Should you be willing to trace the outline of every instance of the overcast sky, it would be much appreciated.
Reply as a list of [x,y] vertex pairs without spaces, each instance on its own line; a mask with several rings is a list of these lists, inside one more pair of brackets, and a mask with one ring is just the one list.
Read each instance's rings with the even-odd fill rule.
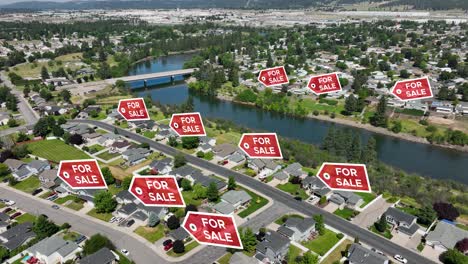
[[3,4],[7,4],[16,2],[33,1],[46,1],[61,2],[65,2],[70,0],[0,0],[0,5]]

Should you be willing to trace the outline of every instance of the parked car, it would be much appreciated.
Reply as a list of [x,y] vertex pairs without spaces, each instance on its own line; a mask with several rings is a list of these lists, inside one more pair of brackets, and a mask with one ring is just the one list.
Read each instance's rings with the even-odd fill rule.
[[9,208],[7,208],[2,211],[3,213],[7,213],[13,210],[14,209],[7,207]]
[[32,193],[33,196],[37,195],[37,194],[42,192],[44,190],[41,188],[37,188],[39,189],[34,190]]
[[23,214],[21,212],[17,212],[15,213],[9,217],[11,218],[9,219],[14,219],[19,216]]
[[173,243],[172,242],[170,243],[166,245],[165,245],[163,249],[165,250],[163,251],[168,251],[173,247]]
[[163,246],[165,246],[174,242],[170,239],[168,239],[163,242]]
[[370,249],[378,254],[383,255],[385,254],[381,251],[374,248],[372,248]]
[[82,235],[76,239],[75,240],[76,243],[78,244],[84,241],[85,239],[86,241],[86,236]]
[[117,219],[117,217],[112,217],[109,221],[110,223],[114,223]]
[[294,199],[298,201],[302,201],[302,197],[298,196],[295,196]]
[[408,262],[406,258],[405,258],[400,255],[395,255],[394,258],[395,259],[400,262],[403,263],[407,264],[406,263]]
[[126,256],[130,255],[129,254],[129,251],[125,249],[121,249],[121,253],[125,255]]
[[132,219],[130,220],[126,223],[127,228],[128,227],[131,227],[135,222],[136,221]]
[[58,210],[56,209],[60,209],[61,208],[57,205],[53,205],[51,206],[52,208]]
[[11,206],[15,204],[15,201],[10,200],[6,199],[5,198],[4,202],[7,206]]

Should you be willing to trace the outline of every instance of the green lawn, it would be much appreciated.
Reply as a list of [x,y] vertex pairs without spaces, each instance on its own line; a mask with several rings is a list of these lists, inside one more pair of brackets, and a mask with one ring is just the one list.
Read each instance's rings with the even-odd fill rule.
[[104,160],[106,160],[106,161],[116,157],[120,155],[120,153],[111,153],[108,151],[106,151],[96,156]]
[[373,224],[370,228],[371,231],[384,237],[388,239],[391,239],[393,236],[388,228],[382,233],[377,230]]
[[48,191],[44,193],[39,196],[40,198],[45,199],[51,195],[52,193],[52,191]]
[[172,249],[171,250],[167,252],[167,255],[174,257],[179,257],[184,255],[199,245],[199,243],[195,241],[194,241],[187,244],[185,246],[185,251],[182,253],[174,253]]
[[238,214],[240,217],[244,218],[251,214],[257,210],[264,206],[268,203],[268,200],[265,198],[256,194],[257,193],[252,192],[249,190],[244,189],[252,198],[250,203],[249,206]]
[[117,251],[115,252],[119,255],[119,259],[118,263],[121,264],[136,264],[133,261],[129,260],[126,256],[121,253]]
[[186,205],[191,204],[198,206],[200,206],[202,202],[202,200],[198,199],[194,199],[193,196],[193,192],[191,191],[183,191],[182,194]]
[[112,185],[108,185],[108,191],[112,193],[114,195],[115,195],[124,189],[122,188],[124,187],[121,187],[117,188],[115,184],[110,184]]
[[103,221],[110,222],[108,221],[112,218],[112,214],[110,213],[97,213],[95,208],[94,208],[87,213],[87,214],[91,216],[101,220]]
[[303,245],[314,252],[323,256],[323,255],[331,249],[339,240],[337,236],[337,234],[330,230],[326,229],[324,235],[319,236],[312,240],[300,243]]
[[301,249],[293,245],[290,245],[287,256],[287,263],[297,263],[296,260],[297,257],[302,254],[302,253]]
[[72,201],[75,200],[76,197],[72,195],[68,195],[64,197],[57,198],[54,202],[61,205],[68,201]]
[[208,160],[208,161],[213,159],[214,158],[214,154],[211,150],[210,152],[206,153],[205,154],[203,158],[203,159]]
[[153,139],[157,133],[156,131],[145,131],[144,130],[143,135],[148,138]]
[[98,144],[95,144],[89,147],[90,151],[94,149],[95,150],[94,153],[97,152],[101,151],[102,150],[106,148]]
[[22,191],[27,193],[31,193],[36,189],[40,187],[40,180],[35,176],[31,176],[26,179],[17,183],[17,184],[13,186],[14,188]]
[[358,214],[357,213],[357,212],[353,210],[348,208],[343,208],[345,209],[337,209],[334,213],[334,214],[339,216],[347,220],[351,220],[351,218]]
[[372,193],[359,192],[355,192],[355,194],[359,195],[364,201],[364,203],[359,207],[362,208],[363,208],[372,201],[376,198],[376,195]]
[[343,254],[346,250],[347,246],[352,244],[353,242],[349,240],[345,240],[329,254],[326,258],[321,261],[321,264],[332,264],[336,261],[339,261],[343,256]]
[[91,159],[88,155],[74,147],[66,144],[63,141],[56,139],[52,140],[44,140],[31,143],[28,144],[28,148],[31,152],[31,154],[59,163],[62,160],[64,160]]
[[229,252],[227,253],[216,261],[220,264],[229,264],[231,258],[233,254]]
[[77,233],[72,231],[66,231],[63,236],[63,239],[69,241],[74,241],[81,236]]
[[55,200],[54,202],[58,204],[62,205],[69,201],[72,201],[65,205],[66,207],[74,210],[77,211],[81,210],[84,206],[84,201],[80,200],[81,201],[76,201],[74,200],[78,197],[71,195],[67,195],[69,196],[62,197]]
[[164,237],[164,226],[161,224],[160,224],[153,228],[144,226],[142,226],[138,227],[134,232],[139,235],[143,237],[150,242],[153,243]]
[[294,196],[299,196],[304,200],[308,198],[309,196],[301,187],[299,184],[293,184],[289,182],[288,183],[282,184],[278,184],[276,187],[279,189],[289,193]]
[[33,215],[28,213],[26,213],[14,219],[19,223],[30,222],[31,222],[31,223],[35,221],[36,217],[36,216]]
[[456,226],[460,228],[468,231],[468,226],[466,225],[460,224],[456,224]]

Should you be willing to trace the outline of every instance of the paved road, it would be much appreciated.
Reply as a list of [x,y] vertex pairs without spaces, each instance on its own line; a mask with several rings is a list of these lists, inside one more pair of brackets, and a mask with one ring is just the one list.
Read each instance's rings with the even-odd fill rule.
[[[408,263],[420,264],[421,263],[435,263],[430,260],[413,251],[398,245],[365,229],[359,227],[335,215],[307,203],[295,200],[288,194],[281,191],[275,188],[258,181],[246,175],[232,171],[223,167],[210,162],[190,155],[184,154],[188,162],[202,168],[226,177],[233,176],[237,182],[245,185],[271,198],[276,202],[279,202],[292,209],[303,213],[307,215],[313,215],[320,214],[324,215],[325,223],[335,228],[352,237],[359,237],[360,241],[380,250],[389,255],[393,255],[398,254],[403,256],[408,259]],[[100,121],[86,120],[73,120],[72,122],[84,123],[100,127],[112,131],[117,130],[119,134],[141,143],[148,143],[150,147],[173,156],[182,152],[163,144],[156,142],[145,137]]]

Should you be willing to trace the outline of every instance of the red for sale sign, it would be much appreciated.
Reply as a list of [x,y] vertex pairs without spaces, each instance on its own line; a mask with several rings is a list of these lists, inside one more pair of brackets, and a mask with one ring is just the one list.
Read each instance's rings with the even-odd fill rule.
[[244,133],[241,138],[238,146],[251,158],[282,159],[282,154],[277,135],[276,133]]
[[185,207],[185,203],[184,201],[175,177],[173,176],[133,176],[129,189],[129,192],[132,194],[146,206],[163,207]]
[[123,99],[119,101],[118,108],[118,112],[128,121],[135,121],[150,120],[149,115],[143,98],[134,98],[130,99]]
[[268,87],[273,86],[290,83],[289,82],[288,77],[284,67],[280,65],[280,67],[269,68],[264,70],[261,70],[258,77],[258,81]]
[[197,112],[193,113],[187,113],[173,114],[170,122],[170,126],[180,137],[189,136],[206,136],[206,134],[200,113]]
[[391,91],[391,94],[403,101],[407,101],[418,100],[428,98],[432,98],[433,96],[432,91],[428,77],[423,77],[425,78],[421,78],[401,81],[396,82],[394,86]]
[[311,77],[309,81],[308,86],[312,91],[313,93],[317,95],[324,94],[341,91],[342,89],[337,73],[329,73],[331,74],[327,74],[315,76]]
[[100,170],[99,166],[96,160],[92,159],[90,160],[64,160],[60,162],[57,176],[59,177],[68,185],[73,189],[100,189],[107,188],[107,185]]
[[189,211],[185,218],[182,226],[195,240],[201,244],[240,249],[243,249],[242,243],[233,217],[232,215],[214,214]]
[[366,165],[362,164],[338,163],[324,163],[319,170],[317,175],[329,188],[333,190],[352,191],[367,192],[371,192],[371,189],[366,168]]

